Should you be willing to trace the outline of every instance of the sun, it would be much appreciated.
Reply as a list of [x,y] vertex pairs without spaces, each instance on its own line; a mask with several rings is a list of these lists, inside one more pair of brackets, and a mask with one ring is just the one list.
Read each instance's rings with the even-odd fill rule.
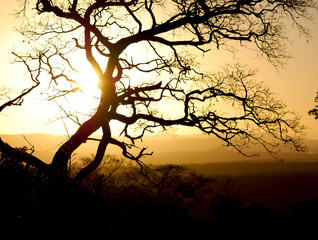
[[99,81],[98,77],[93,68],[82,53],[76,53],[68,60],[71,62],[73,67],[69,74],[70,79],[74,80],[73,88],[80,89],[73,94],[70,94],[70,99],[72,100],[72,104],[74,104],[78,110],[78,111],[83,110],[83,112],[88,110],[97,104],[98,100],[100,96]]
[[80,71],[73,73],[73,74],[72,78],[77,82],[76,86],[80,89],[76,93],[72,94],[72,103],[74,106],[77,112],[83,112],[83,114],[89,114],[92,110],[98,106],[99,99],[100,97],[99,80],[96,74],[93,69],[88,66],[83,66]]
[[97,76],[95,72],[90,68],[84,67],[82,70],[75,74],[75,76],[76,82],[77,82],[84,97],[87,96],[94,95],[99,92],[99,88],[98,87],[99,81]]
[[75,131],[81,125],[91,117],[96,111],[99,105],[100,97],[99,80],[95,72],[91,66],[81,58],[77,57],[74,61],[72,61],[73,66],[72,70],[67,73],[68,78],[73,81],[59,81],[59,88],[61,92],[66,91],[70,91],[67,89],[74,89],[75,91],[72,90],[68,93],[59,97],[54,99],[53,104],[50,105],[50,109],[48,108],[44,110],[48,112],[49,119],[53,119],[57,120],[61,119],[64,127],[68,133]]

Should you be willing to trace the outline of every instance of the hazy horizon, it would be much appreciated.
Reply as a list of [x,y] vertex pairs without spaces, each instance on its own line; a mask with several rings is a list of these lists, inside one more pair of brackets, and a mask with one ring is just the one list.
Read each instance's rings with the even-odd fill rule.
[[[260,157],[245,157],[234,149],[224,146],[222,142],[214,137],[198,135],[189,135],[177,136],[166,134],[145,137],[143,142],[139,142],[139,147],[148,147],[147,152],[153,152],[153,156],[143,158],[143,161],[148,164],[192,164],[213,163],[246,162],[277,162],[278,160],[273,158],[267,153],[259,147],[249,149],[246,153],[255,153],[261,150]],[[0,134],[0,137],[14,147],[20,147],[33,145],[35,149],[34,155],[47,162],[50,162],[61,143],[67,139],[66,135],[34,134],[20,134],[16,135],[6,134]],[[302,153],[298,153],[293,151],[289,152],[286,149],[277,156],[287,162],[313,162],[318,161],[318,140],[307,140],[308,152]],[[78,148],[75,153],[75,158],[78,160],[83,157],[90,157],[96,153],[97,145],[96,141],[89,141]],[[113,145],[106,149],[106,154],[114,154],[121,158],[121,150]]]

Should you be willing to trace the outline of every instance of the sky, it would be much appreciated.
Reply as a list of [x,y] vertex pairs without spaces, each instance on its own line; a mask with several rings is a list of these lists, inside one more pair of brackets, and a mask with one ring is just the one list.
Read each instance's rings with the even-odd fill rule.
[[[306,37],[300,36],[291,26],[289,34],[292,41],[291,45],[286,47],[293,58],[289,60],[285,67],[278,70],[263,58],[257,58],[253,52],[245,50],[240,50],[236,56],[243,64],[247,64],[258,70],[257,78],[266,83],[277,96],[285,102],[290,110],[297,112],[302,118],[302,122],[307,128],[306,133],[308,139],[318,139],[318,121],[308,115],[308,111],[314,107],[314,100],[318,87],[318,11],[314,11],[314,21],[305,24],[311,31],[312,37],[307,41]],[[12,107],[5,109],[4,113],[0,115],[0,134],[6,134],[47,133],[57,135],[66,134],[66,130],[62,121],[51,123],[58,108],[53,102],[49,103],[41,100],[40,90],[36,89],[34,93],[26,97],[24,102],[21,107]],[[17,33],[13,31],[14,27],[17,23],[10,14],[17,6],[17,0],[1,0],[0,16],[0,29],[1,33],[0,42],[0,86],[4,85],[9,86],[19,92],[18,88],[22,86],[27,86],[33,83],[23,74],[24,68],[15,64],[10,64],[10,59],[9,52],[13,49],[21,44],[22,40]],[[231,53],[220,50],[212,49],[205,57],[205,62],[202,63],[207,69],[212,70],[219,68],[226,63],[236,62]],[[181,134],[199,134],[191,129],[182,129],[177,132]],[[76,129],[68,129],[70,133]]]

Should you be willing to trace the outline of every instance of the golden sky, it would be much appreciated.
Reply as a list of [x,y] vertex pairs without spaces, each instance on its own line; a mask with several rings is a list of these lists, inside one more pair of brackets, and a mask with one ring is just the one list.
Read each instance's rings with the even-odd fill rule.
[[[292,41],[291,45],[286,47],[293,57],[284,68],[278,70],[264,59],[257,58],[253,52],[245,50],[240,50],[236,56],[242,63],[247,64],[259,71],[257,77],[259,79],[266,82],[273,92],[277,93],[278,97],[286,103],[289,109],[299,113],[302,117],[302,123],[308,127],[307,132],[308,139],[318,139],[318,121],[307,114],[310,109],[314,107],[314,98],[318,89],[318,11],[314,11],[314,22],[309,22],[305,24],[311,30],[312,36],[308,43],[307,39],[298,35],[291,25],[289,35]],[[4,113],[0,117],[0,134],[40,133],[61,134],[67,134],[62,121],[59,121],[48,125],[53,116],[58,113],[56,104],[42,101],[38,90],[34,90],[37,91],[26,97],[25,101],[21,107],[13,107],[5,109]],[[22,40],[13,30],[16,23],[10,14],[17,6],[17,0],[1,0],[0,17],[1,15],[0,28],[1,33],[0,42],[0,86],[4,85],[12,87],[14,89],[19,89],[23,86],[28,86],[33,83],[23,74],[24,68],[18,65],[9,63],[9,52],[20,44]],[[231,53],[213,48],[205,57],[204,66],[211,71],[216,70],[226,63],[235,62]],[[190,129],[179,131],[183,134],[199,133]],[[71,132],[75,129],[67,129]]]

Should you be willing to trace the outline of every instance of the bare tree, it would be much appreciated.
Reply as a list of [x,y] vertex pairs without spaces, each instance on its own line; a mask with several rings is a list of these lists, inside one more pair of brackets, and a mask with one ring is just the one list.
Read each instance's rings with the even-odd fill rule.
[[[285,32],[287,24],[291,23],[297,26],[301,33],[308,34],[307,29],[301,24],[301,20],[310,18],[309,10],[316,7],[314,0],[195,0],[37,0],[34,6],[37,13],[28,11],[28,2],[32,5],[33,1],[21,0],[23,8],[18,14],[26,19],[20,30],[31,46],[36,46],[26,53],[14,53],[18,61],[22,61],[31,75],[37,71],[36,79],[50,78],[48,90],[49,99],[57,99],[82,90],[70,73],[80,68],[71,61],[76,52],[84,52],[88,61],[98,76],[100,93],[98,106],[92,107],[93,112],[89,114],[84,122],[79,122],[78,130],[60,147],[48,168],[56,172],[65,172],[71,155],[79,146],[89,140],[90,135],[100,128],[103,132],[94,160],[79,172],[77,178],[82,179],[99,165],[109,144],[120,147],[124,156],[135,161],[142,166],[141,157],[150,153],[144,148],[132,155],[131,148],[135,147],[136,140],[140,139],[148,132],[168,129],[172,126],[181,126],[196,127],[204,133],[214,135],[244,154],[244,147],[250,144],[260,144],[272,154],[280,143],[286,144],[297,150],[303,150],[302,135],[302,127],[297,116],[287,110],[282,102],[276,99],[265,85],[253,80],[255,72],[239,65],[225,67],[223,71],[218,73],[208,73],[203,71],[196,59],[198,53],[203,54],[211,50],[237,42],[242,45],[253,46],[272,63],[276,66],[282,64],[288,55],[285,51]],[[122,136],[127,139],[123,142],[114,137],[109,123],[115,120],[122,123]],[[178,111],[168,113],[167,106],[173,103],[178,106]]]
[[[314,119],[318,119],[318,105],[317,105],[307,113],[309,113],[309,115],[312,115],[316,118]],[[318,93],[317,91],[317,97],[316,95],[315,99],[316,104],[318,101]]]

